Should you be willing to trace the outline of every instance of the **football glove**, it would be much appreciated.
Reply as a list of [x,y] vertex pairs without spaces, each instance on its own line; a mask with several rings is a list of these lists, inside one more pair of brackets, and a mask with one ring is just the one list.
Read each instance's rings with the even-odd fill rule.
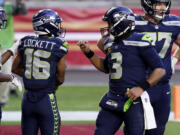
[[175,66],[178,61],[178,59],[176,57],[172,56],[171,59],[171,65],[173,75],[175,72]]

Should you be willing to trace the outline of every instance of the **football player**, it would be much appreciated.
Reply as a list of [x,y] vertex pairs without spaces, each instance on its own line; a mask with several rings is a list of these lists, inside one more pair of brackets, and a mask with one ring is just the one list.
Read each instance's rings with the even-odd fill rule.
[[[12,56],[12,52],[9,50],[6,52],[1,56],[0,57],[0,82],[12,82],[12,84],[18,87],[18,89],[22,90],[22,88],[20,80],[13,75],[11,74],[6,74],[1,72],[2,64],[3,64]],[[0,30],[5,29],[7,25],[6,13],[5,12],[3,8],[0,8]],[[1,110],[1,106],[2,106],[0,103],[0,122],[1,120],[2,114]],[[17,48],[13,45],[13,48],[10,48],[13,50],[14,47],[14,49]]]
[[26,36],[20,40],[18,50],[18,54],[14,61],[12,68],[12,72],[17,74],[23,77],[24,87],[25,85],[25,90],[22,101],[22,135],[38,135],[38,129],[40,129],[42,135],[59,135],[60,119],[55,93],[56,89],[60,85],[64,82],[64,78],[66,66],[65,62],[66,60],[66,55],[68,51],[68,43],[62,38],[64,34],[65,30],[62,26],[62,18],[58,14],[58,13],[50,9],[41,10],[34,15],[32,20],[33,26],[34,31],[37,36]]
[[[154,109],[155,116],[156,118],[157,128],[152,130],[146,131],[146,135],[163,135],[165,130],[165,126],[168,120],[170,111],[170,105],[171,91],[169,81],[170,79],[175,65],[180,58],[180,50],[178,50],[175,56],[171,57],[171,54],[173,43],[176,43],[179,47],[180,43],[180,18],[174,15],[169,14],[171,5],[171,0],[141,0],[141,5],[144,11],[145,15],[141,16],[142,15],[137,15],[136,18],[136,24],[135,31],[139,32],[146,33],[152,36],[153,40],[152,44],[158,53],[163,62],[164,66],[166,70],[166,74],[158,84],[148,90],[147,91],[150,97],[152,105]],[[104,37],[100,39],[98,43],[98,47],[103,51],[104,51],[104,41],[108,35],[105,35]],[[148,73],[151,73],[150,69]]]
[[[153,40],[152,44],[155,48],[162,60],[165,68],[166,70],[166,74],[159,83],[155,86],[149,89],[148,90],[148,94],[149,92],[151,102],[154,109],[155,117],[156,117],[157,129],[147,130],[145,134],[148,135],[163,135],[165,130],[165,127],[169,117],[170,110],[171,92],[171,88],[169,82],[170,79],[172,74],[172,67],[174,68],[175,64],[178,60],[179,59],[180,51],[176,52],[176,57],[171,57],[172,48],[174,41],[179,47],[180,45],[180,18],[174,15],[169,15],[170,11],[171,4],[171,0],[141,0],[141,5],[144,11],[145,15],[143,16],[137,15],[136,18],[136,30],[134,31],[146,33],[152,36]],[[150,69],[148,73],[151,73]]]
[[[135,24],[135,17],[131,10],[125,7],[113,7],[106,12],[102,20],[108,21],[108,27],[106,28],[108,36],[104,43],[104,51],[106,55],[106,59],[98,57],[89,47],[87,41],[79,41],[78,45],[82,51],[95,67],[99,70],[105,73],[109,73],[109,90],[103,97],[100,102],[101,109],[99,113],[97,118],[96,123],[95,135],[114,135],[119,128],[123,121],[126,126],[128,135],[143,135],[144,127],[144,117],[142,103],[140,97],[143,92],[157,83],[165,74],[162,62],[154,48],[151,45],[152,38],[146,34],[142,34],[134,32]],[[152,73],[146,79],[146,68],[148,67],[152,69]],[[131,106],[127,104],[130,98],[133,102]]]

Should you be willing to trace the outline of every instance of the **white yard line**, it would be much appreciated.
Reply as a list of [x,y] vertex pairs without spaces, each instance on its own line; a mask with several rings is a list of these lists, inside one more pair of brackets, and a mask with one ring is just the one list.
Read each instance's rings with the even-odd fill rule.
[[[97,117],[98,113],[98,111],[62,111],[60,112],[61,116],[61,120],[64,121],[95,121]],[[2,116],[2,121],[20,121],[21,117],[21,112],[19,111],[3,111]],[[170,114],[169,121],[171,121],[180,122],[180,118],[179,120],[174,120],[174,114],[172,111]]]

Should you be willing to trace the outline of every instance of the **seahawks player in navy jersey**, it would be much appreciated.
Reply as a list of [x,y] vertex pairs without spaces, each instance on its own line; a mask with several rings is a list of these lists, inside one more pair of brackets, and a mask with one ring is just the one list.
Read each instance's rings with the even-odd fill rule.
[[62,28],[62,18],[54,10],[47,9],[41,10],[35,14],[32,21],[34,30],[37,36],[26,36],[20,40],[18,50],[18,54],[14,61],[12,69],[13,72],[23,77],[23,79],[25,90],[22,101],[22,135],[37,135],[40,127],[41,135],[59,135],[60,117],[57,105],[57,103],[55,94],[56,88],[64,82],[64,78],[66,65],[65,65],[67,50],[68,52],[68,43],[61,38],[60,38],[64,32],[64,28]]
[[171,3],[171,0],[141,0],[141,5],[144,11],[145,15],[143,16],[137,15],[136,18],[136,27],[135,31],[139,32],[146,33],[152,36],[153,40],[152,44],[155,48],[162,60],[165,68],[166,70],[166,74],[159,83],[155,86],[149,89],[148,90],[148,94],[149,92],[151,102],[154,109],[155,116],[156,118],[157,128],[152,130],[146,131],[145,135],[163,135],[165,130],[165,126],[168,120],[170,111],[170,106],[171,90],[169,82],[170,79],[172,74],[172,68],[170,68],[175,66],[174,60],[178,59],[178,55],[180,55],[180,50],[177,54],[177,58],[173,58],[171,63],[171,55],[172,47],[174,42],[178,45],[180,46],[180,17],[178,17],[174,15],[169,15]]
[[[150,88],[152,89],[147,90],[149,94],[154,110],[155,116],[156,118],[157,128],[152,130],[146,131],[146,135],[163,135],[165,130],[165,126],[168,120],[170,111],[170,96],[171,98],[169,81],[171,77],[173,68],[180,57],[180,50],[176,53],[175,57],[171,57],[172,46],[174,42],[178,45],[180,45],[180,18],[174,15],[169,15],[171,5],[171,1],[169,0],[141,0],[141,5],[146,15],[142,16],[138,15],[136,17],[136,24],[135,31],[139,32],[146,33],[152,36],[153,40],[152,44],[155,48],[162,60],[165,68],[166,70],[166,74],[158,84],[157,86]],[[100,39],[98,43],[98,47],[103,51],[104,51],[103,47],[104,41],[107,37],[109,35],[107,35]]]
[[[162,78],[165,73],[162,62],[155,50],[151,45],[152,38],[150,36],[143,34],[133,33],[135,24],[135,18],[131,10],[127,8],[123,7],[113,7],[106,12],[103,18],[108,24],[107,30],[109,37],[107,37],[104,43],[104,51],[106,55],[106,58],[101,58],[95,54],[90,49],[87,41],[79,41],[78,45],[79,45],[82,51],[96,68],[101,71],[105,73],[109,73],[109,90],[103,97],[100,102],[101,109],[99,113],[97,118],[96,123],[95,135],[114,135],[121,125],[123,121],[126,126],[128,135],[143,135],[144,127],[144,117],[142,105],[140,97],[144,90],[154,85]],[[152,72],[146,79],[146,71],[147,67],[152,68]],[[133,100],[137,103],[129,105],[128,104],[129,99]]]

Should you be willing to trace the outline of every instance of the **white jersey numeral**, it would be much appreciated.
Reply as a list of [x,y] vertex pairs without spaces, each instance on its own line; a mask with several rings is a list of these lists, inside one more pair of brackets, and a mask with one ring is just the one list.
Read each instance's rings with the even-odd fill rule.
[[117,60],[113,63],[112,68],[113,69],[117,70],[116,71],[115,73],[111,73],[111,79],[120,79],[122,76],[122,65],[121,67],[122,63],[122,54],[119,52],[115,53],[112,53],[111,56],[111,60],[115,60],[113,59]]
[[47,51],[39,50],[34,51],[34,49],[27,48],[25,51],[26,59],[25,72],[25,76],[27,79],[31,79],[32,75],[34,79],[48,79],[50,76],[50,64],[46,61],[41,60],[40,58],[44,58],[45,59],[50,57],[51,53]]
[[157,32],[159,33],[153,32],[144,32],[147,34],[151,36],[152,36],[153,40],[152,45],[155,46],[156,46],[156,42],[159,41],[163,40],[164,39],[165,40],[161,50],[160,49],[159,56],[162,58],[164,58],[166,54],[168,49],[169,49],[172,38],[172,33],[162,32]]

